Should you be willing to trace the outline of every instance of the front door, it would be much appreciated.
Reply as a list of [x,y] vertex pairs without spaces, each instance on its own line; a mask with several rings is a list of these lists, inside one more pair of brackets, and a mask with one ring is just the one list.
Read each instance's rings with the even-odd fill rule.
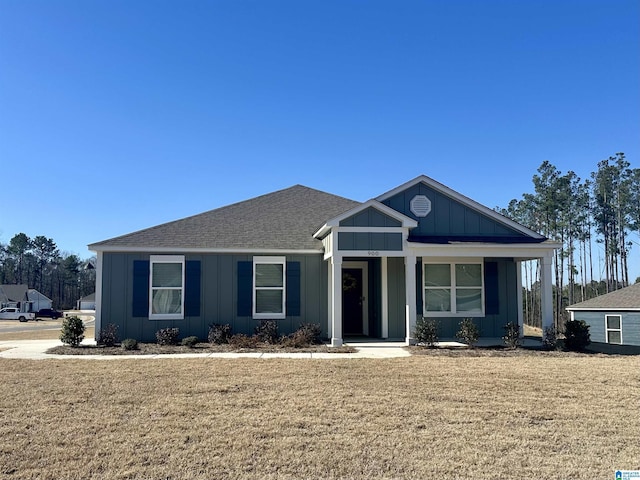
[[360,262],[350,262],[358,265],[349,265],[346,261],[342,269],[342,303],[343,335],[368,335],[368,325],[366,297],[367,286],[367,274],[366,263],[361,265]]

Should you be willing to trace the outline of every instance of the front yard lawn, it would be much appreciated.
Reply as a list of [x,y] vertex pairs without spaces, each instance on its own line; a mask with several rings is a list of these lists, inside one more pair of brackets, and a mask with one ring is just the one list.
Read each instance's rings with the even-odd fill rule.
[[483,357],[425,356],[381,360],[341,359],[157,359],[153,361],[19,360],[0,359],[0,413],[0,479],[177,479],[423,478],[428,479],[565,478],[578,479],[613,478],[616,469],[640,469],[640,371],[637,357],[589,355]]

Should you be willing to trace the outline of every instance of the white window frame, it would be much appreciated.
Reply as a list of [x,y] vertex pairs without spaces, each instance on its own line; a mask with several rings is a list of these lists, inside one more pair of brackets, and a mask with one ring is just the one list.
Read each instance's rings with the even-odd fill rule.
[[[605,315],[604,323],[605,333],[605,337],[606,343],[610,343],[609,341],[609,332],[620,332],[620,345],[624,344],[623,343],[622,330],[622,324],[623,320],[621,314],[612,314],[610,315]],[[608,328],[608,317],[619,317],[620,321],[620,329],[612,329]],[[616,345],[619,343],[611,343],[612,345]]]
[[[182,255],[150,255],[149,282],[149,320],[184,320],[185,283],[185,257]],[[155,264],[165,264],[168,263],[177,263],[181,264],[182,278],[180,287],[162,287],[162,289],[175,290],[181,290],[181,304],[180,313],[163,314],[153,313],[153,293],[154,289],[153,284],[153,269]]]
[[[457,317],[461,318],[470,317],[481,318],[485,316],[485,295],[484,272],[484,259],[465,258],[463,259],[439,259],[427,260],[423,259],[422,266],[422,293],[423,315],[431,317]],[[472,289],[478,289],[479,287],[481,291],[481,310],[457,312],[456,293],[457,290]],[[428,311],[426,307],[426,291],[429,289],[446,289],[450,289],[450,296],[451,311]],[[450,271],[451,284],[449,287],[431,286],[426,286],[426,276],[425,265],[449,265]],[[456,265],[480,265],[480,269],[481,285],[470,287],[458,287],[456,280]]]
[[[253,271],[252,275],[253,279],[252,284],[252,314],[254,319],[286,319],[286,256],[257,256],[253,258]],[[260,264],[278,264],[282,265],[282,287],[257,287],[256,276],[256,265]],[[282,290],[282,313],[267,313],[257,312],[257,290]]]

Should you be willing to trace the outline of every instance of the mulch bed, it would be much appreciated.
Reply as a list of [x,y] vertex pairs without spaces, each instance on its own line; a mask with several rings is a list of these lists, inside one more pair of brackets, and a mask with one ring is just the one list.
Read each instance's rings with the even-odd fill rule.
[[470,347],[438,347],[410,346],[404,348],[414,355],[448,357],[558,357],[594,355],[603,355],[602,352],[587,350],[583,352],[572,352],[560,350],[544,350],[539,347],[520,347],[516,349],[510,349],[503,346],[493,346],[469,348]]
[[227,352],[232,353],[354,353],[356,349],[349,346],[333,348],[326,345],[312,345],[307,347],[295,348],[269,344],[259,344],[254,348],[235,348],[230,345],[216,345],[208,343],[198,343],[193,348],[181,345],[173,346],[163,346],[152,343],[138,343],[138,350],[126,350],[118,346],[110,347],[90,345],[82,345],[78,347],[62,346],[53,347],[46,352],[50,354],[71,355],[147,355],[174,354],[223,353]]

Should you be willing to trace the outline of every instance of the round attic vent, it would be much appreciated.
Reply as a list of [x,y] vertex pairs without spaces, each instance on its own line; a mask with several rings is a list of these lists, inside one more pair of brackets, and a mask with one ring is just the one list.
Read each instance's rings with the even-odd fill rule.
[[417,217],[426,217],[430,213],[431,209],[431,202],[426,196],[422,195],[417,195],[413,197],[410,203],[410,209],[413,214]]

